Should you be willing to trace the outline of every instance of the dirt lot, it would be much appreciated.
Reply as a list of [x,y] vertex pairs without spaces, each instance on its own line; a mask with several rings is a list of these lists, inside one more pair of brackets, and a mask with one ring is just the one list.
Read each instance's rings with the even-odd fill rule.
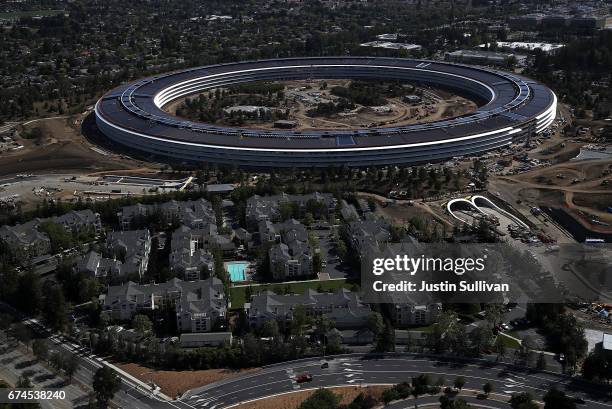
[[367,198],[370,197],[375,199],[378,204],[376,211],[377,214],[385,218],[394,224],[402,225],[407,223],[414,217],[427,221],[432,222],[432,226],[437,223],[447,225],[447,227],[452,228],[453,224],[446,216],[441,214],[432,208],[440,204],[435,202],[427,203],[415,201],[401,200],[394,200],[376,194],[364,192],[359,192],[358,196]]
[[501,182],[505,182],[507,188],[512,186],[517,198],[523,201],[527,206],[542,206],[561,207],[566,209],[587,228],[602,232],[610,232],[610,227],[592,222],[593,218],[612,225],[612,215],[605,210],[612,205],[612,164],[605,160],[588,161],[570,162],[539,169],[514,176],[497,178]]
[[408,223],[412,218],[416,218],[432,224],[440,223],[444,223],[448,225],[448,227],[452,227],[452,224],[448,223],[446,219],[443,219],[439,216],[435,214],[430,210],[425,208],[426,205],[420,203],[416,203],[412,207],[404,204],[390,204],[386,207],[377,207],[376,214],[380,215],[394,224],[402,225]]
[[[240,409],[295,409],[307,398],[315,392],[315,390],[309,391],[302,391],[290,393],[280,397],[268,398],[262,399],[252,402],[240,405],[235,408]],[[342,396],[341,404],[347,405],[351,402],[362,392],[373,395],[375,398],[380,399],[382,392],[390,386],[356,387],[343,387],[331,388],[333,392]]]
[[183,393],[188,390],[226,379],[232,378],[245,373],[255,372],[259,369],[253,369],[237,371],[233,371],[228,369],[215,369],[191,371],[163,371],[155,370],[133,363],[116,364],[115,365],[134,376],[146,382],[152,381],[161,388],[161,392],[170,397],[175,397]]
[[564,187],[570,187],[570,191],[582,188],[597,188],[597,190],[608,190],[612,191],[612,164],[608,161],[596,160],[598,161],[591,161],[569,162],[538,169],[511,177],[512,179],[533,184]]
[[594,209],[603,212],[605,212],[608,207],[612,205],[612,194],[604,194],[582,193],[573,193],[573,204],[577,207]]
[[84,116],[78,115],[77,116],[39,120],[20,127],[20,135],[26,134],[36,127],[42,128],[42,137],[34,139],[17,138],[18,142],[25,146],[22,150],[10,153],[4,153],[0,155],[0,176],[12,175],[20,173],[62,172],[68,171],[77,173],[85,173],[109,170],[119,170],[142,167],[142,163],[107,151],[89,143],[81,133],[81,122]]
[[580,147],[584,145],[584,143],[580,143],[566,142],[562,140],[556,140],[549,143],[544,143],[540,148],[536,149],[530,154],[533,158],[550,161],[553,163],[560,163],[565,162],[578,155],[580,151]]

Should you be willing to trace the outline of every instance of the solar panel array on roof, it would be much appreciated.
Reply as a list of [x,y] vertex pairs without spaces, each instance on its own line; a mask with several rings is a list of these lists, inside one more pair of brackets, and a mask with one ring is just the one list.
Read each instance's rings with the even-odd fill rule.
[[[313,147],[322,146],[350,146],[357,143],[361,146],[391,145],[405,140],[412,141],[442,140],[452,135],[470,135],[484,131],[495,130],[495,124],[502,126],[514,126],[517,121],[525,121],[544,110],[551,102],[551,93],[543,85],[517,75],[467,66],[420,60],[411,60],[394,58],[348,57],[315,57],[225,64],[203,67],[151,77],[117,88],[102,98],[99,107],[100,114],[121,129],[122,125],[128,129],[145,132],[153,136],[204,143],[243,146]],[[194,122],[178,118],[159,108],[153,101],[153,96],[158,95],[169,87],[190,80],[190,86],[180,85],[178,94],[161,99],[166,103],[184,91],[199,92],[203,89],[192,87],[193,81],[204,84],[252,81],[259,78],[274,79],[276,71],[290,77],[316,73],[315,65],[321,65],[321,75],[333,74],[352,76],[360,66],[367,75],[380,71],[382,76],[393,78],[399,71],[394,68],[422,66],[424,75],[435,74],[459,75],[487,85],[495,94],[491,101],[471,114],[435,122],[401,126],[352,130],[270,131],[235,128]],[[261,76],[250,73],[229,75],[225,80],[221,76],[230,71],[266,69],[274,68]],[[201,81],[203,77],[218,73],[220,79]],[[465,81],[456,83],[459,88],[463,85],[474,88],[474,84]],[[292,73],[291,66],[308,66]],[[291,145],[288,141],[298,138],[303,143]],[[341,67],[337,73],[333,67]]]
[[505,112],[500,115],[502,115],[514,121],[523,121],[527,119],[529,119],[528,118],[522,115],[512,112]]
[[351,146],[356,144],[355,139],[354,141],[353,136],[349,135],[342,135],[336,137],[336,142],[337,146],[341,147],[344,146]]

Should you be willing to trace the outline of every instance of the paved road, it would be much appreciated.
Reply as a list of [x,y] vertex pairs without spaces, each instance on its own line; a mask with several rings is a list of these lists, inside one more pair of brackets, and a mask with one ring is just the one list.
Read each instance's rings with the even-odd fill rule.
[[[480,361],[469,363],[406,354],[391,356],[384,358],[369,358],[365,356],[356,356],[337,358],[329,362],[329,368],[322,369],[320,360],[308,360],[269,367],[257,373],[243,376],[192,390],[183,397],[182,401],[197,409],[218,409],[231,407],[239,403],[267,396],[308,388],[324,387],[344,385],[395,384],[404,381],[409,381],[411,377],[423,373],[430,374],[434,380],[441,376],[445,378],[446,384],[452,384],[456,376],[463,376],[466,381],[465,388],[469,389],[480,390],[485,382],[492,383],[497,393],[509,395],[516,392],[530,392],[539,399],[553,386],[575,397],[580,397],[586,401],[582,408],[612,408],[612,399],[604,394],[602,388],[589,385],[573,378],[558,374],[533,372],[503,364]],[[309,372],[314,377],[310,383],[297,384],[293,377],[304,372]]]
[[[188,404],[178,401],[170,402],[153,396],[150,390],[145,390],[145,388],[136,384],[120,374],[121,386],[119,392],[116,393],[113,399],[114,403],[121,408],[128,409],[193,409]],[[100,357],[90,354],[88,348],[78,346],[67,341],[59,336],[53,335],[46,339],[50,349],[56,350],[79,357],[79,369],[75,377],[82,383],[86,385],[92,385],[95,372],[104,365],[104,361]]]
[[[8,311],[16,318],[22,318],[24,323],[34,331],[39,334],[47,337],[45,340],[49,346],[49,350],[77,356],[79,360],[79,367],[74,377],[78,381],[85,385],[92,385],[95,372],[106,363],[102,358],[91,354],[87,348],[73,344],[62,337],[57,335],[50,334],[48,330],[40,325],[36,320],[26,319],[17,311],[7,304],[0,302],[0,309]],[[171,402],[152,396],[151,391],[144,388],[121,374],[119,374],[121,381],[120,390],[111,401],[120,408],[129,409],[195,409],[187,403],[176,401]]]
[[[533,371],[506,364],[482,360],[468,360],[448,359],[415,354],[401,354],[375,355],[355,354],[329,359],[327,368],[322,368],[320,359],[300,360],[267,367],[258,372],[219,382],[189,391],[182,399],[170,402],[152,396],[150,391],[130,380],[128,376],[121,375],[121,389],[113,400],[119,407],[141,409],[215,409],[228,408],[247,401],[309,388],[339,386],[385,384],[396,384],[423,373],[429,374],[434,380],[443,377],[446,385],[451,385],[457,376],[465,377],[465,389],[480,390],[485,383],[490,382],[497,394],[507,395],[528,391],[540,400],[545,392],[554,387],[572,396],[584,399],[585,404],[580,407],[591,409],[612,408],[612,389],[593,385],[565,375]],[[79,356],[80,368],[75,377],[85,384],[90,384],[95,371],[105,363],[101,358],[91,355],[86,348],[75,345],[52,334],[48,339],[51,348]],[[312,374],[312,382],[298,384],[295,380],[296,375],[305,372]],[[484,407],[497,408],[501,406],[480,405]]]
[[[440,396],[423,396],[415,400],[411,398],[399,402],[393,403],[385,407],[385,409],[415,409],[415,402],[418,406],[418,408],[429,407],[429,406],[438,407]],[[461,398],[473,407],[491,409],[508,409],[511,407],[508,403],[490,399],[478,399],[477,397],[465,396],[461,396],[457,398]]]

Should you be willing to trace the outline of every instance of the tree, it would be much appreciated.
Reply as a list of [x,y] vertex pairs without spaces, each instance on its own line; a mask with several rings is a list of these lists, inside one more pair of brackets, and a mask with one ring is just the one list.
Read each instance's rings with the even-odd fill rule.
[[51,243],[51,252],[56,253],[71,248],[74,244],[74,239],[71,233],[65,229],[62,225],[49,221],[44,221],[39,227],[40,230],[48,235]]
[[320,251],[320,249],[316,249],[314,252],[312,260],[313,268],[312,272],[317,274],[321,272],[323,267],[322,266],[322,255]]
[[506,348],[504,342],[500,339],[498,338],[496,343],[495,345],[495,349],[497,353],[497,357],[496,359],[498,360],[504,357],[506,353]]
[[33,386],[30,379],[27,375],[21,375],[18,379],[16,386],[18,388],[31,389]]
[[261,331],[261,335],[265,337],[274,338],[278,336],[279,334],[279,329],[278,322],[274,320],[267,320],[263,325]]
[[516,394],[516,393],[512,395],[509,401],[510,405],[513,409],[538,409],[539,407],[533,400],[533,398],[530,393],[526,392],[524,393]]
[[53,368],[57,371],[59,372],[62,368],[64,365],[64,360],[63,356],[59,353],[55,352],[57,353],[53,353],[50,357],[50,363]]
[[589,380],[596,380],[609,381],[612,377],[612,354],[598,346],[593,351],[585,360],[583,364],[582,373],[585,378]]
[[454,387],[457,389],[461,390],[465,384],[465,379],[462,377],[460,376],[456,378],[454,382]]
[[375,349],[378,352],[391,352],[395,351],[395,331],[393,327],[388,323],[386,323],[382,332],[378,337]]
[[445,395],[440,397],[439,402],[440,400],[440,409],[471,409],[472,407],[464,400],[459,398],[454,400],[451,399],[447,396]]
[[[498,323],[499,324],[503,315],[503,306],[499,304],[487,304],[485,308],[486,313],[485,318],[491,329],[495,327]],[[487,228],[488,231],[488,225]]]
[[59,331],[65,327],[67,323],[67,307],[63,292],[60,286],[55,285],[48,290],[44,299],[44,304],[43,315],[48,325],[54,330]]
[[370,409],[376,406],[378,402],[372,395],[361,392],[348,406],[347,409]]
[[41,339],[37,339],[33,342],[32,346],[32,350],[37,359],[43,361],[47,359],[49,350],[47,345],[45,341]]
[[96,395],[99,408],[107,408],[110,400],[114,397],[115,393],[119,391],[121,382],[120,379],[113,370],[106,366],[104,366],[97,370],[94,377],[92,386]]
[[304,306],[302,305],[297,305],[293,312],[292,328],[292,332],[295,334],[301,335],[303,331],[303,327],[307,324],[309,320]]
[[545,405],[544,409],[575,409],[576,405],[572,398],[568,397],[565,393],[554,388],[547,392],[543,399]]
[[545,356],[543,352],[540,352],[539,356],[538,354],[538,359],[536,365],[537,369],[542,371],[545,370],[546,370],[547,365]]
[[39,276],[33,272],[29,271],[19,276],[18,281],[17,290],[15,296],[15,303],[16,307],[27,314],[34,314],[39,311],[42,303],[42,289]]
[[16,323],[12,328],[12,335],[14,338],[28,346],[32,338],[32,333],[30,329],[26,325],[22,323]]
[[[4,330],[8,329],[13,321],[13,317],[9,314],[0,313],[0,330]],[[2,295],[0,291],[0,298],[2,298]]]
[[390,388],[383,391],[382,396],[383,401],[386,405],[395,400],[399,399],[399,395],[396,389],[394,388]]
[[381,334],[384,329],[384,323],[383,318],[381,314],[377,312],[373,312],[369,315],[368,319],[367,324],[369,330],[377,337]]
[[64,369],[65,373],[68,378],[70,383],[72,382],[72,378],[73,376],[76,372],[79,367],[79,362],[78,357],[74,356],[75,355],[71,355],[65,359],[64,365]]
[[487,397],[489,395],[493,390],[493,385],[489,382],[488,382],[483,385],[483,391]]
[[420,375],[412,379],[412,388],[411,393],[415,400],[415,409],[417,406],[416,401],[420,395],[427,393],[429,391],[430,379],[428,375],[424,374],[420,374]]
[[491,345],[492,334],[491,330],[487,328],[477,327],[470,333],[471,344],[473,351],[476,356],[480,356],[483,351]]
[[152,331],[153,325],[149,317],[143,314],[138,314],[133,317],[132,323],[132,327],[138,332],[146,335]]
[[317,390],[300,405],[297,409],[336,409],[340,401],[340,397],[329,390],[321,388]]
[[573,369],[578,361],[586,354],[588,344],[585,337],[583,326],[579,323],[574,315],[565,312],[565,307],[560,304],[528,304],[526,317],[540,327],[546,335],[547,341],[553,351],[565,354],[567,366]]

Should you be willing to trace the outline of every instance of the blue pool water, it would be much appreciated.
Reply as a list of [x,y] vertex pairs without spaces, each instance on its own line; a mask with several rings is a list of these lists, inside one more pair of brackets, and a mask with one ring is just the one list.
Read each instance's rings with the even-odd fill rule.
[[246,281],[246,275],[245,271],[249,264],[248,262],[234,262],[230,263],[227,263],[226,268],[229,273],[231,282]]

